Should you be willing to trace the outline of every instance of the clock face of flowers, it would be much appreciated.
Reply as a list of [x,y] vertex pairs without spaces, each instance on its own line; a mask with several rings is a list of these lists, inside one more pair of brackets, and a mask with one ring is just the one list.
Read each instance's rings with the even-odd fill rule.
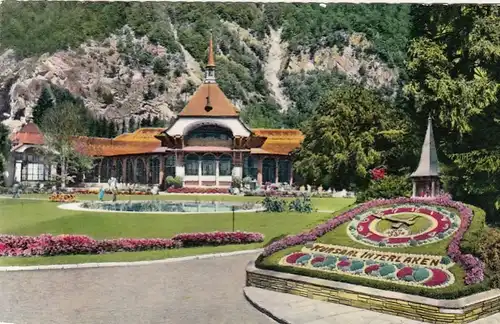
[[354,240],[369,245],[381,247],[389,247],[412,246],[427,244],[441,240],[453,234],[458,228],[460,224],[460,219],[458,215],[444,208],[426,205],[398,205],[396,206],[388,206],[370,210],[356,216],[349,224],[347,230],[350,237]]

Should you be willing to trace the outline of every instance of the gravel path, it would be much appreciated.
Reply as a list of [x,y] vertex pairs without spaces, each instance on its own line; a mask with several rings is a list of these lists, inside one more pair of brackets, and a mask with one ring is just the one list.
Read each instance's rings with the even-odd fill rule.
[[217,324],[228,323],[268,324],[276,323],[255,309],[245,299],[242,292],[245,282],[245,268],[248,262],[258,255],[245,255],[162,264],[131,267],[61,270],[9,272],[0,273],[0,323],[29,324],[45,323],[58,324],[111,324],[170,323],[174,324],[211,323]]

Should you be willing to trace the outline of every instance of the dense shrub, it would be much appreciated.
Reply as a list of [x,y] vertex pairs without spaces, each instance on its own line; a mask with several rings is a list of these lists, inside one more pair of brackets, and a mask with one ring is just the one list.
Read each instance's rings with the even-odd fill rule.
[[302,213],[311,213],[313,210],[311,199],[308,197],[301,198],[303,199],[298,198],[290,202],[289,207],[290,210]]
[[231,244],[241,244],[256,243],[264,241],[264,237],[261,233],[243,232],[211,232],[209,233],[186,233],[178,234],[171,238],[174,240],[182,242],[183,247],[209,246],[213,246]]
[[500,229],[495,229],[491,228],[486,231],[484,231],[480,241],[478,243],[477,252],[481,259],[485,264],[488,275],[489,274],[493,288],[500,288]]
[[360,203],[371,200],[376,199],[389,199],[393,197],[405,197],[410,196],[412,188],[411,187],[411,183],[408,177],[404,176],[387,175],[382,178],[377,180],[372,180],[369,185],[367,189],[356,193],[356,202]]
[[180,188],[183,186],[183,180],[182,178],[178,176],[174,177],[170,176],[168,176],[167,175],[166,180],[167,187]]
[[242,184],[242,180],[241,177],[237,176],[233,176],[232,179],[232,185],[231,183],[232,188],[241,188]]
[[280,199],[276,197],[266,196],[263,201],[262,204],[268,213],[269,212],[282,212],[286,211],[287,207],[286,201],[282,199]]

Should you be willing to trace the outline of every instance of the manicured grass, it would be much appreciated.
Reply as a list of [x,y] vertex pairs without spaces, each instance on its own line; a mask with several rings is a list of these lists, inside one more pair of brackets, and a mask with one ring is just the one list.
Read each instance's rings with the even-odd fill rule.
[[[55,234],[84,234],[97,239],[127,237],[134,238],[167,238],[179,233],[190,232],[232,231],[232,213],[212,214],[175,214],[107,213],[72,211],[57,208],[58,203],[49,202],[48,195],[36,195],[47,200],[9,199],[0,199],[0,233],[5,234],[37,236],[44,233]],[[40,264],[143,260],[160,259],[168,257],[258,248],[263,246],[259,244],[222,246],[218,247],[186,248],[175,250],[117,253],[102,255],[83,255],[48,257],[32,257],[28,258],[6,257],[0,258],[0,265]],[[312,213],[308,214],[292,213],[235,213],[235,230],[258,232],[265,235],[265,243],[276,236],[300,232],[332,217],[329,213]],[[329,209],[339,209],[351,204],[353,199],[331,198],[321,198],[321,203]],[[199,195],[199,200],[232,201],[259,201],[258,197],[206,196]],[[178,195],[165,197],[171,200],[196,200],[195,196]],[[130,196],[131,199],[148,200],[152,196]],[[129,199],[122,195],[121,199]],[[88,200],[93,198],[88,194]]]

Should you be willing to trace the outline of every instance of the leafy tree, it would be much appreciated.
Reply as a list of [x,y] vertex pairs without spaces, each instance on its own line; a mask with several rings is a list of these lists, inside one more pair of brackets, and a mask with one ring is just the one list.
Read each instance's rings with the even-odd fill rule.
[[311,119],[304,128],[305,140],[296,155],[295,169],[308,182],[328,187],[357,189],[364,188],[369,182],[369,169],[384,162],[384,152],[390,148],[385,141],[392,139],[385,134],[402,133],[401,126],[397,125],[394,108],[385,102],[375,93],[357,86],[342,86],[327,94],[318,106]]
[[[9,138],[9,130],[4,124],[0,123],[0,174],[2,174],[7,168],[7,161],[10,147]],[[4,181],[3,180],[3,176],[0,176],[0,182]]]
[[38,125],[40,125],[44,114],[47,110],[54,106],[54,98],[53,98],[50,90],[50,86],[45,86],[47,87],[44,87],[38,100],[37,103],[33,109],[32,114],[33,118],[33,122]]
[[259,103],[250,104],[250,105],[243,109],[240,115],[242,119],[249,127],[254,128],[281,128],[283,124],[279,108],[280,108],[272,99],[268,98],[267,102],[261,104]]
[[113,138],[117,136],[116,123],[115,125],[114,121],[109,121],[108,124],[107,138]]
[[500,134],[500,69],[500,8],[496,6],[474,5],[453,5],[449,6],[415,6],[412,11],[414,22],[413,39],[410,45],[408,67],[410,81],[404,89],[413,101],[418,111],[432,114],[435,118],[436,137],[440,142],[442,153],[441,161],[445,163],[444,178],[446,187],[457,199],[478,205],[486,210],[489,218],[499,217],[495,202],[500,201],[500,145],[492,134]]
[[57,163],[61,168],[61,173],[58,180],[61,182],[61,186],[64,188],[69,180],[70,182],[79,170],[91,169],[92,165],[92,159],[82,154],[79,145],[80,142],[75,139],[75,136],[85,136],[88,129],[85,124],[85,120],[87,111],[84,106],[72,104],[73,103],[64,102],[53,107],[46,111],[42,120],[41,129],[44,135],[45,147],[41,149],[48,160]]

